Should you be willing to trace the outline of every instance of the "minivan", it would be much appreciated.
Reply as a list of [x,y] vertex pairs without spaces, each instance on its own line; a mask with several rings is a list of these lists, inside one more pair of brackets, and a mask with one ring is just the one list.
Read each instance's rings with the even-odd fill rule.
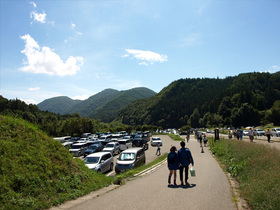
[[118,140],[118,141],[120,145],[120,150],[122,151],[132,147],[132,140],[126,139],[120,139],[122,140]]
[[143,164],[145,164],[146,161],[145,152],[143,148],[130,148],[126,150],[125,150],[121,153],[117,159],[117,161],[115,167],[115,172],[118,173],[123,172],[132,168],[137,167]]
[[85,157],[84,161],[86,165],[89,169],[94,170],[101,173],[104,173],[110,170],[110,171],[113,170],[114,161],[113,158],[112,154],[109,152],[99,152],[88,155],[87,157]]
[[78,157],[84,154],[84,153],[87,149],[88,147],[87,143],[74,143],[76,144],[72,144],[70,150],[69,148],[69,152],[74,154],[74,156]]

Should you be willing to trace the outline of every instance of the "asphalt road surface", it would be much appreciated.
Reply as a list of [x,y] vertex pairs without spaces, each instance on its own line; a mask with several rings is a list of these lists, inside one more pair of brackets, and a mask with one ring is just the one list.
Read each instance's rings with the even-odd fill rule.
[[[174,186],[167,183],[168,175],[168,171],[166,163],[146,175],[139,177],[125,183],[125,185],[109,191],[93,198],[78,198],[79,202],[75,202],[70,205],[63,205],[54,209],[62,209],[85,210],[90,209],[101,210],[108,209],[113,210],[134,209],[138,210],[149,209],[221,209],[225,210],[238,209],[233,201],[231,187],[226,175],[220,167],[216,160],[212,156],[206,147],[203,148],[204,153],[201,152],[201,148],[192,135],[191,139],[187,145],[190,149],[194,158],[196,173],[196,177],[189,177],[189,186],[181,185]],[[179,142],[174,142],[167,136],[161,136],[163,142],[162,153],[169,151],[171,144],[180,149]],[[149,150],[146,152],[152,154],[147,156],[147,162],[153,161],[151,160],[155,158],[156,147],[151,147],[149,144]],[[179,184],[179,173],[177,170],[177,184]]]

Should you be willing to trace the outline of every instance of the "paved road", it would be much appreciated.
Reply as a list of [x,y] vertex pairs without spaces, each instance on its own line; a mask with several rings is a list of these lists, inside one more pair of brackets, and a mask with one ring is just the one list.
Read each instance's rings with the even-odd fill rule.
[[[191,149],[195,163],[196,173],[196,177],[190,177],[189,182],[191,186],[175,186],[167,184],[168,172],[167,165],[165,164],[148,174],[128,182],[123,186],[91,199],[79,198],[80,202],[77,202],[71,205],[61,206],[60,209],[71,209],[76,210],[81,209],[85,210],[90,209],[100,210],[109,209],[111,210],[116,209],[136,209],[134,210],[153,209],[225,209],[229,210],[233,209],[237,209],[235,203],[233,202],[231,188],[228,180],[225,174],[216,161],[211,155],[208,148],[204,148],[204,153],[201,153],[201,149],[198,143],[192,137],[187,146]],[[163,139],[163,144],[166,145],[163,150],[169,150],[171,143],[179,148],[179,142],[174,142],[166,136]],[[154,153],[156,150],[154,147]]]
[[[255,136],[253,142],[254,140],[254,143],[265,145],[269,146],[273,148],[280,149],[280,137],[272,137],[271,139],[271,143],[268,143],[267,138],[268,137],[262,136]],[[249,137],[247,136],[243,136],[243,140],[241,141],[250,142]],[[220,134],[220,138],[223,138],[228,139],[228,135]],[[215,135],[211,134],[207,134],[207,136],[209,136],[213,137]],[[233,137],[232,139],[234,139]]]

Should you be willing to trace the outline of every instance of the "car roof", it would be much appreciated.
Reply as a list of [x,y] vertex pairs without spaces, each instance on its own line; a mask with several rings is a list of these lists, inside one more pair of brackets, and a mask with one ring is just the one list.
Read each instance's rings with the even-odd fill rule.
[[144,150],[143,149],[142,147],[133,147],[135,148],[130,148],[123,151],[122,153],[125,153],[129,152],[134,153],[140,150]]
[[76,144],[71,144],[74,146],[87,145],[87,143],[74,143]]
[[96,152],[98,153],[94,153],[87,156],[88,157],[100,157],[106,154],[112,154],[109,152]]

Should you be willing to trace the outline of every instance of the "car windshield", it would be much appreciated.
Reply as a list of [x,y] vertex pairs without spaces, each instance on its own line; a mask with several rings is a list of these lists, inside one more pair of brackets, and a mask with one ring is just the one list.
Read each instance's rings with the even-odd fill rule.
[[114,144],[108,144],[104,147],[109,148],[115,147],[114,146]]
[[89,148],[89,149],[94,150],[98,147],[95,145],[91,145]]
[[135,153],[121,153],[120,157],[119,155],[119,160],[125,161],[128,160],[134,160],[135,158]]
[[100,157],[86,157],[84,160],[85,164],[95,164],[99,162]]
[[72,144],[71,149],[79,149],[83,146],[79,145],[73,145]]

